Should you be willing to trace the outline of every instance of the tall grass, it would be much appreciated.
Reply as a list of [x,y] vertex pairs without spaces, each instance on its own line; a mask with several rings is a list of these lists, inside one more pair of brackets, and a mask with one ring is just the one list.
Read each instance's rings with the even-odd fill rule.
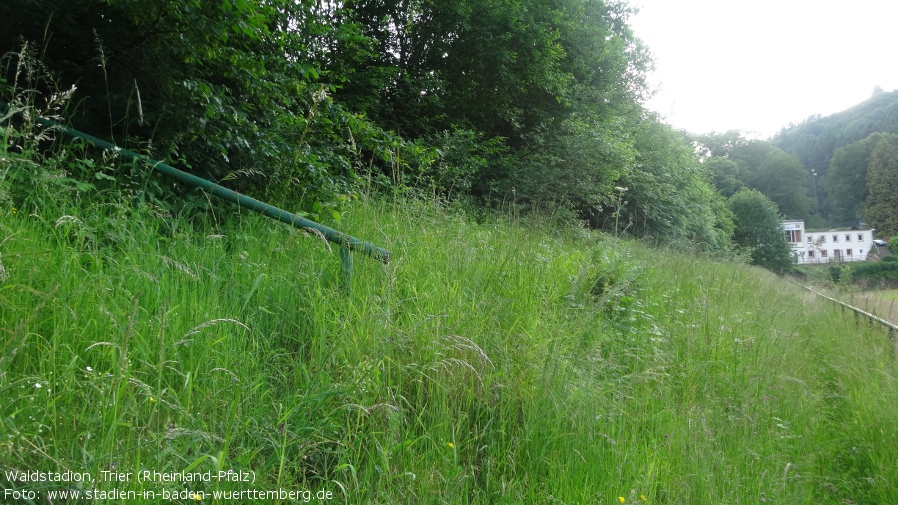
[[[357,257],[351,291],[343,290],[337,253],[316,237],[231,208],[191,218],[161,217],[97,196],[20,209],[0,197],[0,398],[0,482],[5,489],[39,490],[42,504],[52,489],[189,490],[200,494],[174,502],[215,502],[213,490],[284,489],[332,492],[334,501],[349,503],[808,503],[898,503],[898,409],[895,359],[887,335],[763,270],[646,246],[544,221],[496,216],[478,219],[432,202],[359,200],[340,224],[345,231],[392,250],[394,261],[387,266]],[[248,471],[255,482],[102,482],[103,470],[121,472]],[[94,482],[8,482],[6,470],[86,471]]]

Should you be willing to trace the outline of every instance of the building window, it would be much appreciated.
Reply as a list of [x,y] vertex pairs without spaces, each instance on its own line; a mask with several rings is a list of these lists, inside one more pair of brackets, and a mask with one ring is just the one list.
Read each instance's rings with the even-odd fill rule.
[[845,240],[846,242],[850,242],[851,240],[851,236],[850,234],[846,234],[845,236]]
[[809,251],[808,252],[808,258],[814,258],[815,254],[816,253],[812,250],[811,250]]
[[827,257],[828,255],[828,251],[826,250],[821,250],[821,257]]
[[835,234],[831,237],[833,238],[833,242],[836,243],[840,240],[838,240],[838,235]]
[[785,236],[788,242],[793,243],[799,243],[801,240],[801,230],[785,230]]
[[811,235],[807,235],[807,242],[809,243],[813,243],[813,239]]
[[820,240],[821,243],[826,243],[826,237],[825,235],[821,235],[819,240]]
[[853,256],[853,250],[851,249],[847,249],[846,251],[846,255],[849,256]]
[[864,241],[864,237],[863,234],[858,234],[857,237],[858,237],[858,241],[862,242]]

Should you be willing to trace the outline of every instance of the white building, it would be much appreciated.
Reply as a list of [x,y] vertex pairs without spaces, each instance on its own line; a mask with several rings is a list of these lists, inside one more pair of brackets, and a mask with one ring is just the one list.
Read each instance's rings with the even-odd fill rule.
[[803,220],[787,220],[782,222],[783,229],[787,240],[790,244],[799,264],[864,261],[872,250],[876,252],[873,240],[873,229],[851,230],[805,231]]

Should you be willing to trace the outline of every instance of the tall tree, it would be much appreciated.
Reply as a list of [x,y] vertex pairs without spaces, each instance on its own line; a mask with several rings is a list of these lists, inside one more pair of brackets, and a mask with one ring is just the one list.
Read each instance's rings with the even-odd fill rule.
[[871,152],[867,177],[869,193],[864,203],[863,214],[867,222],[878,231],[880,235],[889,237],[898,235],[898,136],[889,135],[883,137],[876,143]]
[[[624,3],[574,0],[445,0],[390,0],[383,2],[355,1],[347,14],[374,43],[376,54],[362,64],[373,72],[353,73],[336,95],[363,108],[368,117],[410,139],[424,139],[455,128],[474,131],[485,140],[501,139],[509,149],[480,172],[472,190],[485,198],[491,195],[549,205],[563,201],[589,214],[600,208],[609,189],[632,157],[629,128],[643,113],[639,104],[646,94],[645,73],[651,64],[647,51],[626,23],[633,10]],[[359,74],[383,76],[377,83]]]
[[721,194],[726,197],[730,197],[744,187],[744,183],[739,178],[739,169],[737,164],[732,160],[722,157],[714,156],[706,160],[704,164],[708,172],[711,174],[714,185]]
[[711,157],[731,158],[736,150],[744,146],[749,143],[749,139],[747,139],[737,130],[730,130],[723,133],[712,132],[707,134],[691,135],[690,139],[700,159],[704,160]]
[[873,149],[883,138],[886,134],[874,133],[864,139],[837,149],[833,155],[828,173],[822,178],[821,183],[828,193],[831,207],[830,222],[837,225],[857,225],[862,216],[861,209],[869,193],[867,175]]
[[758,190],[774,202],[782,214],[788,218],[810,220],[813,201],[808,195],[809,175],[799,160],[767,142],[754,140],[736,148],[731,157],[739,165],[739,176],[746,187]]
[[728,205],[734,216],[735,228],[733,238],[735,243],[749,252],[753,264],[759,265],[777,273],[781,274],[791,269],[794,261],[789,244],[786,240],[782,229],[781,220],[776,204],[757,190],[747,189],[737,193],[730,198]]

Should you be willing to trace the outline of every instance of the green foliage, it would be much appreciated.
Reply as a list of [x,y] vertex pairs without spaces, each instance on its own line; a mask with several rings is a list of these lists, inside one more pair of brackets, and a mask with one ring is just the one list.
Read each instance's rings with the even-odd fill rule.
[[565,120],[560,133],[544,151],[523,154],[500,191],[519,193],[523,200],[546,205],[568,205],[588,216],[598,212],[610,203],[609,198],[617,181],[625,171],[631,170],[635,153],[631,140],[617,120],[606,122],[597,117],[572,116]]
[[856,225],[861,219],[861,207],[868,194],[867,173],[873,146],[877,143],[882,134],[874,133],[865,139],[839,148],[834,152],[827,175],[821,179],[821,185],[829,193],[831,210],[830,220],[834,223],[844,225]]
[[734,230],[733,239],[737,246],[748,249],[753,264],[762,266],[776,273],[782,274],[792,269],[794,261],[791,253],[791,249],[782,232],[781,219],[776,206],[773,202],[757,190],[742,190],[729,199],[728,206],[734,216]]
[[[498,206],[508,202],[527,209],[556,209],[608,230],[630,233],[673,245],[718,251],[728,249],[729,217],[686,141],[641,107],[649,92],[644,78],[651,65],[649,53],[627,24],[635,9],[623,2],[512,0],[332,3],[284,0],[166,1],[146,0],[11,0],[0,5],[0,51],[41,46],[41,59],[54,79],[30,85],[34,92],[50,97],[60,83],[76,83],[70,107],[60,114],[70,125],[251,195],[318,219],[340,219],[341,211],[365,191],[457,198]],[[170,196],[174,188],[150,180],[143,182],[152,203],[173,214],[209,207],[205,197],[186,191]],[[77,184],[91,184],[104,170],[87,171]],[[15,65],[7,65],[3,75],[11,83]],[[137,178],[125,168],[115,179]],[[629,188],[625,199],[617,188]]]
[[690,136],[693,147],[707,168],[718,191],[728,198],[744,188],[758,190],[773,201],[785,217],[792,219],[802,219],[810,224],[819,223],[817,200],[808,195],[816,195],[816,182],[797,158],[765,141],[745,139],[738,131]]
[[[822,177],[827,176],[838,149],[860,141],[877,132],[898,134],[898,91],[873,93],[868,100],[844,111],[824,117],[812,116],[800,124],[785,128],[771,139],[772,144],[799,158],[808,171]],[[826,218],[829,226],[854,224],[858,216],[852,214],[860,200],[847,188],[840,187],[843,182],[831,181],[837,192],[830,203],[830,195],[825,191],[819,193],[821,214]],[[842,173],[836,176],[837,181],[850,174]],[[850,160],[842,158],[836,164],[842,165]],[[864,191],[855,185],[855,191]],[[848,172],[857,173],[856,169]]]
[[691,247],[718,252],[728,249],[733,229],[731,216],[722,197],[711,186],[705,166],[699,163],[682,134],[652,118],[647,118],[635,132],[634,150],[637,154],[632,168],[624,173],[618,181],[619,185],[626,188],[624,204],[620,216],[630,231],[638,236],[650,237],[656,243],[670,246]]
[[470,193],[476,180],[483,177],[492,159],[503,154],[505,150],[504,143],[499,139],[484,140],[483,135],[471,130],[455,128],[448,131],[441,131],[422,141],[424,145],[432,146],[436,157],[425,166],[415,185],[432,191],[434,195],[449,198]]
[[99,193],[111,191],[123,196],[128,193],[129,182],[116,172],[114,154],[93,156],[79,143],[63,149],[47,149],[60,134],[55,128],[46,128],[35,122],[36,117],[56,118],[71,96],[72,90],[42,98],[33,87],[40,81],[49,77],[26,45],[18,53],[5,55],[3,62],[15,69],[11,83],[0,88],[0,123],[2,130],[0,142],[0,204],[6,203],[26,212],[71,200],[75,201],[97,197]]
[[869,168],[867,172],[868,194],[863,206],[863,215],[865,219],[880,235],[890,237],[898,234],[898,135],[884,135],[873,147],[870,154]]
[[691,135],[691,142],[698,153],[701,159],[716,158],[732,158],[735,152],[739,149],[746,146],[750,141],[744,137],[740,131],[736,130],[730,130],[724,133],[713,132],[705,134]]
[[744,188],[744,183],[739,178],[739,167],[734,161],[721,157],[715,156],[706,160],[704,164],[707,170],[712,176],[714,185],[720,193],[722,195],[727,198]]
[[[484,153],[470,166],[462,167],[460,161],[443,160],[438,171],[460,170],[462,187],[473,173],[472,193],[488,202],[514,201],[544,208],[564,203],[588,215],[601,210],[621,173],[629,168],[633,155],[628,122],[642,113],[635,103],[644,94],[644,73],[649,65],[646,52],[625,22],[632,11],[624,5],[567,1],[555,4],[530,0],[523,2],[422,2],[410,7],[402,2],[357,5],[347,15],[375,43],[374,50],[362,64],[364,75],[354,75],[343,84],[339,95],[366,112],[367,116],[408,139],[443,150],[441,136],[469,132],[484,144],[475,147],[468,138],[462,151]],[[431,174],[420,178],[427,187],[440,178]]]
[[843,274],[844,269],[842,265],[835,264],[829,266],[830,280],[835,283],[839,283],[842,277],[842,272]]
[[769,143],[761,141],[750,141],[734,150],[731,159],[738,164],[740,179],[746,187],[758,190],[775,203],[783,216],[790,219],[802,219],[809,222],[814,201],[807,196],[810,181],[809,174],[804,168],[799,160]]
[[851,281],[855,281],[867,284],[875,284],[880,281],[889,281],[893,282],[898,279],[898,259],[891,256],[886,256],[882,260],[874,262],[859,262],[848,265],[832,265],[830,268],[831,279],[835,282],[839,282],[846,283]]
[[[317,53],[301,45],[294,26],[318,32],[318,44],[354,39],[356,30],[350,25],[327,26],[319,21],[313,4],[273,1],[180,2],[75,0],[71,2],[16,0],[0,6],[0,16],[7,25],[0,36],[0,50],[15,50],[24,39],[32,47],[45,45],[41,58],[60,83],[78,83],[66,118],[74,127],[138,150],[203,176],[258,194],[271,190],[271,197],[304,201],[307,207],[344,200],[355,188],[354,166],[360,153],[354,147],[359,143],[375,143],[367,137],[381,138],[386,136],[330,99],[340,76],[323,74]],[[36,86],[37,91],[47,96],[57,91],[51,86]]]
[[861,140],[876,132],[898,133],[898,91],[876,93],[867,100],[847,110],[824,117],[818,115],[812,116],[802,123],[785,128],[770,141],[784,150],[797,156],[807,168],[821,175],[826,175],[835,149]]

